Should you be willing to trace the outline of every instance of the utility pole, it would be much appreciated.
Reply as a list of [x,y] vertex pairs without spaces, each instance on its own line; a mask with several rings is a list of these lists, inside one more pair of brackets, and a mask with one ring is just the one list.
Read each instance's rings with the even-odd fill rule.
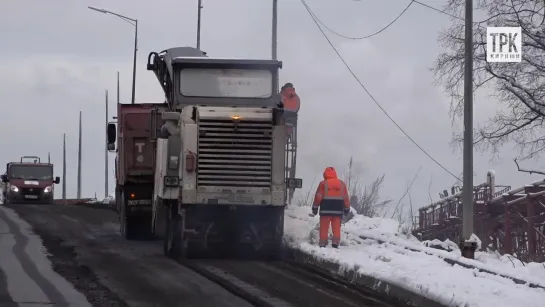
[[138,41],[138,20],[136,19],[134,20],[135,30],[135,35],[134,48],[133,67],[133,73],[132,90],[131,103],[135,105],[135,92],[136,72],[136,63],[137,59]]
[[107,198],[109,193],[108,192],[108,186],[109,188],[108,179],[108,137],[107,133],[108,119],[108,90],[105,90],[105,129],[104,127],[105,133],[105,184],[105,198]]
[[476,248],[476,242],[468,241],[473,233],[474,224],[473,191],[473,0],[465,0],[465,56],[464,79],[464,135],[463,158],[463,212],[462,235],[460,244],[460,248],[463,257],[469,258],[473,259]]
[[[278,11],[277,13],[278,0],[273,0],[272,17],[272,40],[271,44],[272,52],[272,58],[273,60],[277,60],[277,31],[278,25],[277,27]],[[275,93],[279,93],[279,72],[276,77],[275,88]]]
[[88,8],[95,11],[106,14],[110,14],[118,17],[135,26],[134,50],[133,63],[133,71],[132,90],[132,94],[131,103],[135,105],[135,89],[136,71],[137,49],[138,51],[137,45],[138,47],[138,20],[110,11],[103,9],[93,7],[89,6]]
[[82,113],[80,110],[79,119],[79,130],[78,151],[78,159],[77,180],[77,199],[81,199],[81,188],[82,180],[81,176],[82,168]]
[[197,46],[196,48],[200,50],[200,41],[201,23],[201,9],[203,8],[202,4],[202,0],[198,0],[198,12],[197,29]]
[[63,136],[63,159],[62,168],[63,172],[62,185],[62,199],[65,200],[66,198],[66,133],[64,133]]
[[277,12],[278,0],[273,0],[272,19],[272,45],[271,43],[272,51],[272,58],[273,60],[277,60]]
[[[117,104],[121,103],[120,102],[120,83],[119,70],[117,73]],[[117,108],[116,109],[117,111]]]

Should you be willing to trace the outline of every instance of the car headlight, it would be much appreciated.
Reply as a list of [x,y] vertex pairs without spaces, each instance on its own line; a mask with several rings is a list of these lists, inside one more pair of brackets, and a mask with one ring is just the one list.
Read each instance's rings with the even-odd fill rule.
[[17,187],[13,185],[11,185],[10,188],[10,190],[14,192],[18,192],[19,191],[18,187]]
[[52,188],[51,186],[47,186],[44,190],[44,193],[48,193],[51,192]]

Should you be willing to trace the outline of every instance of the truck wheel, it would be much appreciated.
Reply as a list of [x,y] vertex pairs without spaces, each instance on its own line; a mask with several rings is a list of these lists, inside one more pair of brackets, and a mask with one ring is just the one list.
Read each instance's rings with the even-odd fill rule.
[[134,222],[129,218],[125,216],[121,216],[121,221],[122,219],[121,226],[121,235],[127,240],[136,240]]
[[165,235],[163,240],[164,244],[164,254],[168,257],[175,259],[180,259],[183,255],[182,235],[181,230],[181,219],[176,209],[176,206],[171,205],[168,210],[167,216],[165,224]]
[[115,210],[119,217],[121,213],[121,205],[120,205],[122,201],[124,201],[121,194],[122,194],[119,188],[117,187],[116,186],[115,193],[115,206],[116,204]]
[[119,211],[120,227],[120,232],[123,238],[127,240],[134,240],[135,238],[135,225],[134,221],[131,221],[131,218],[127,216],[126,209],[126,203],[125,196],[123,192],[121,192],[120,195],[120,203],[119,201],[120,206]]
[[274,234],[273,238],[270,243],[270,260],[280,260],[283,256],[283,244],[284,222],[284,211],[285,211],[283,207],[279,208],[274,208],[275,213],[270,215],[275,215],[275,225]]

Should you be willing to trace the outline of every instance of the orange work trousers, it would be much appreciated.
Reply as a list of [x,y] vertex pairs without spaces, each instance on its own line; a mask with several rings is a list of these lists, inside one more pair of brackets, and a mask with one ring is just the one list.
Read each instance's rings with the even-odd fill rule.
[[337,246],[340,244],[341,234],[341,222],[342,216],[320,216],[320,235],[319,246],[324,247],[328,245],[328,241],[329,227],[331,223],[333,236],[332,239],[332,244]]

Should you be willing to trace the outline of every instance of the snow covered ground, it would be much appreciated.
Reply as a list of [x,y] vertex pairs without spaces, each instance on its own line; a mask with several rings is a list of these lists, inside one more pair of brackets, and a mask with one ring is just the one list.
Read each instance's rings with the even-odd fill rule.
[[519,306],[532,307],[545,306],[545,290],[532,288],[525,285],[518,285],[509,279],[465,268],[459,265],[451,266],[439,257],[456,260],[484,269],[528,281],[545,287],[545,265],[538,263],[522,263],[514,257],[482,252],[477,252],[474,261],[460,257],[460,252],[454,243],[450,243],[454,249],[450,252],[428,247],[409,234],[403,234],[397,220],[356,216],[342,227],[342,241],[340,249],[318,248],[318,217],[309,217],[310,208],[293,206],[287,209],[285,223],[285,236],[288,244],[305,252],[340,264],[342,268],[357,269],[359,273],[374,277],[426,296],[448,306],[510,307]]

